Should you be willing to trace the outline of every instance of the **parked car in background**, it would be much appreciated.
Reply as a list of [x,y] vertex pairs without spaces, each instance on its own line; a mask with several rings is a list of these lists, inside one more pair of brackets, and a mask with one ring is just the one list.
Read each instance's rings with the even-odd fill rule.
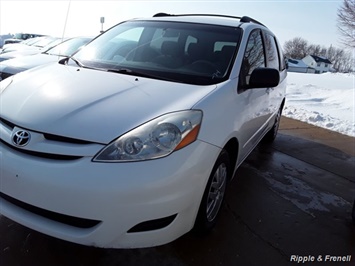
[[282,50],[274,34],[259,22],[248,17],[236,17],[216,15],[178,15],[158,14],[152,18],[136,19],[123,22],[104,32],[73,55],[53,64],[42,66],[12,76],[0,82],[1,103],[0,114],[0,171],[0,211],[4,216],[40,232],[72,242],[101,247],[127,248],[155,246],[170,242],[191,230],[204,233],[209,232],[216,224],[229,182],[245,159],[261,140],[272,142],[276,136],[286,95],[287,73]]
[[62,42],[63,40],[59,38],[51,37],[38,37],[38,39],[36,38],[30,40],[26,40],[25,43],[13,44],[14,47],[10,46],[6,46],[0,54],[0,62],[14,58],[22,56],[37,54],[50,48]]
[[18,43],[24,40],[26,40],[32,38],[44,36],[42,34],[38,34],[24,33],[17,33],[13,35],[12,38],[9,38],[4,41],[4,44],[9,44]]
[[4,45],[0,51],[2,53],[4,49],[5,52],[8,48],[11,52],[11,50],[21,49],[21,47],[32,45],[34,43],[42,39],[44,37],[37,37],[26,40],[22,40],[21,42],[12,44],[13,45],[9,44]]
[[4,41],[13,37],[14,36],[10,34],[6,34],[4,35],[0,35],[0,49],[3,47],[4,43]]
[[355,199],[354,201],[352,211],[352,220],[355,226]]
[[18,43],[10,44],[5,44],[0,51],[0,54],[21,50],[25,50],[34,47],[30,47],[28,46],[32,46],[37,42],[38,42],[43,39],[45,39],[48,37],[37,37],[22,41]]
[[0,81],[10,76],[37,66],[55,62],[63,58],[71,55],[81,47],[87,43],[93,38],[89,37],[78,37],[76,38],[72,38],[65,41],[41,53],[33,55],[26,56],[22,56],[17,58],[10,59],[5,61],[0,64]]
[[61,38],[49,36],[45,36],[43,37],[37,37],[22,41],[20,43],[12,44],[5,44],[1,50],[1,54],[2,54],[15,51],[31,49],[40,49],[50,44],[55,41],[59,40],[60,42]]
[[9,38],[5,40],[4,43],[5,44],[13,44],[22,42],[24,40],[20,39]]

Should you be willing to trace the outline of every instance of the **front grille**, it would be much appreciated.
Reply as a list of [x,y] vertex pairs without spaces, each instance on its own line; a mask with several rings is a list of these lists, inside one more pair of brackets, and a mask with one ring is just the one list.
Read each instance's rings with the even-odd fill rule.
[[[43,134],[44,138],[48,140],[56,141],[61,142],[76,144],[92,144],[93,142],[86,141],[84,140],[66,137],[61,136],[47,133],[44,133],[29,129],[19,126],[17,127],[22,128],[31,131]],[[13,129],[16,125],[13,123],[5,119],[0,117],[0,122],[5,125],[11,129]]]
[[18,152],[29,155],[42,158],[54,160],[76,160],[82,158],[82,156],[78,156],[66,155],[56,154],[46,153],[28,150],[17,148],[11,145],[0,139],[0,142],[4,144],[10,148]]
[[[48,153],[29,150],[17,148],[18,147],[13,146],[6,142],[0,139],[0,142],[5,144],[6,145],[10,148],[18,152],[29,155],[42,158],[56,160],[76,160],[82,158],[82,156],[69,155],[65,155],[52,153]],[[44,133],[37,131],[25,128],[18,126],[20,128],[25,129],[29,131],[38,133],[43,135],[43,137],[47,140],[64,143],[84,145],[93,144],[95,144],[95,142],[91,142],[83,140],[56,135],[52,134]],[[0,123],[4,126],[8,128],[9,130],[13,130],[17,125],[1,117],[0,118]]]
[[94,142],[91,142],[83,140],[71,138],[60,136],[52,134],[43,133],[43,135],[45,139],[55,141],[68,143],[77,144],[91,144]]
[[0,117],[0,122],[8,127],[8,128],[12,129],[16,126],[14,124],[9,121],[6,120]]
[[0,199],[4,200],[25,210],[35,214],[46,218],[57,222],[75,227],[84,229],[89,228],[91,228],[99,224],[101,221],[76,217],[62,214],[55,212],[50,211],[40,208],[31,205],[13,198],[5,194],[1,193],[0,194]]

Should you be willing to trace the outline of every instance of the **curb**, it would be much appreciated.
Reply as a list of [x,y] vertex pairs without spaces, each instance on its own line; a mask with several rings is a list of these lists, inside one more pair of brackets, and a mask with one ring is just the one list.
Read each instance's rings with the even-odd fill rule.
[[279,133],[283,134],[297,137],[309,140],[314,142],[321,143],[328,146],[335,148],[351,156],[355,157],[355,138],[350,136],[349,136],[322,128],[293,119],[282,116],[280,123],[279,129]]

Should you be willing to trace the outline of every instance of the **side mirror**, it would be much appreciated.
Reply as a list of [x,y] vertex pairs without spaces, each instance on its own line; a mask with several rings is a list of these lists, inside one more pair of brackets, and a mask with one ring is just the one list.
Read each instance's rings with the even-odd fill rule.
[[274,87],[278,86],[280,80],[279,71],[275,69],[271,68],[256,68],[251,74],[249,82],[249,88],[267,88]]

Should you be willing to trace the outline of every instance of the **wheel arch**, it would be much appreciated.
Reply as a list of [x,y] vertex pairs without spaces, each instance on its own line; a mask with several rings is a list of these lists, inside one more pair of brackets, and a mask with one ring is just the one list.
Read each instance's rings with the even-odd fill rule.
[[229,175],[229,180],[231,180],[235,171],[237,159],[238,159],[239,143],[236,137],[233,137],[227,142],[223,148],[228,154],[229,156],[230,164],[231,168],[231,172]]
[[282,111],[283,109],[285,104],[286,98],[283,98],[280,108],[281,108]]

